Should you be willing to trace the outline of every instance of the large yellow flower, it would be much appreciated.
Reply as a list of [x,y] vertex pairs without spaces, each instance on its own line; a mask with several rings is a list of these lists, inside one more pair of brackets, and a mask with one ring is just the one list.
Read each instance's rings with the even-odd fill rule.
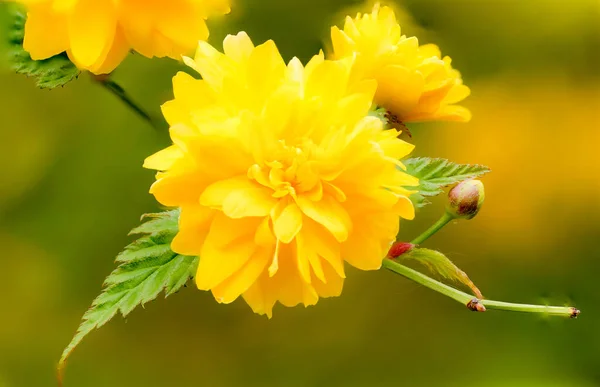
[[274,304],[278,301],[287,306],[316,304],[319,297],[339,296],[345,278],[344,261],[362,270],[377,270],[398,231],[400,217],[413,218],[414,210],[404,186],[416,185],[415,179],[401,171],[402,164],[398,160],[411,152],[413,146],[397,138],[398,131],[383,129],[380,119],[367,116],[375,88],[373,80],[348,85],[352,60],[326,61],[322,54],[315,57],[304,67],[296,57],[286,65],[272,40],[256,47],[244,32],[224,39],[224,54],[201,41],[195,59],[186,58],[186,63],[202,75],[202,81],[180,72],[173,79],[175,99],[162,106],[164,114],[171,127],[170,132],[174,145],[147,158],[145,167],[160,171],[150,191],[161,204],[181,208],[179,231],[171,247],[180,254],[201,256],[195,281],[200,290],[211,290],[217,301],[229,304],[241,295],[256,313],[271,315]]
[[229,12],[229,0],[16,0],[28,6],[28,16],[25,28],[24,47],[34,60],[45,59],[66,51],[70,59],[80,68],[98,74],[109,73],[122,61],[131,49],[147,57],[170,57],[178,59],[184,54],[190,54],[195,48],[198,40],[205,40],[208,36],[208,31],[205,21],[209,16],[216,14],[224,14]]
[[392,9],[388,7],[381,7],[376,3],[372,13],[363,15],[359,13],[354,19],[347,17],[343,31],[334,26],[331,31],[333,48],[332,57],[336,59],[353,56],[357,56],[353,72],[353,79],[375,79],[378,83],[375,102],[389,111],[403,122],[440,120],[455,121],[468,121],[472,115],[466,108],[454,104],[460,102],[470,94],[469,88],[464,85],[459,72],[452,68],[449,56],[442,58],[439,48],[432,44],[419,46],[417,38],[401,35],[401,30]]

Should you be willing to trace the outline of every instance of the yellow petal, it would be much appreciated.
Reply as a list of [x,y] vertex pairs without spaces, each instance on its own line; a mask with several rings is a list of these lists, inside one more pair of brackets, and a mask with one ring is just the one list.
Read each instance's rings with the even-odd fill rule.
[[398,218],[394,214],[386,213],[375,213],[363,217],[363,222],[356,226],[346,242],[342,243],[342,255],[347,262],[353,266],[361,270],[378,270],[381,266],[383,260],[387,254],[387,250],[396,237],[399,226]]
[[394,208],[395,211],[403,218],[409,220],[413,220],[415,217],[415,210],[414,206],[412,202],[408,197],[404,196],[399,196],[398,201]]
[[422,122],[438,120],[445,121],[468,122],[471,118],[471,112],[466,108],[461,106],[455,105],[445,105],[441,106],[439,110],[432,114],[419,114],[421,113],[412,114],[406,118],[406,122]]
[[329,196],[324,196],[322,201],[314,202],[307,198],[300,196],[297,201],[298,205],[304,214],[318,223],[322,225],[340,242],[346,240],[352,227],[352,222],[346,211],[339,202]]
[[264,270],[271,256],[269,249],[262,249],[255,252],[253,256],[247,261],[245,265],[236,272],[230,277],[212,289],[212,292],[216,300],[221,303],[231,303],[250,288]]
[[66,17],[50,11],[47,7],[43,6],[29,11],[25,27],[25,35],[23,45],[24,49],[30,54],[33,60],[42,60],[61,53],[67,50],[69,46],[68,32],[66,26]]
[[244,265],[256,251],[257,247],[254,242],[253,232],[258,226],[259,222],[254,219],[248,219],[238,220],[230,219],[221,214],[217,214],[212,222],[210,230],[202,247],[196,279],[196,283],[199,289],[204,290],[209,290],[221,283]]
[[177,207],[186,204],[190,204],[197,203],[201,193],[206,186],[206,182],[201,179],[204,177],[194,172],[183,174],[171,174],[163,175],[151,186],[150,191],[161,204],[170,207]]
[[259,101],[263,101],[269,92],[273,92],[275,88],[279,86],[286,71],[286,65],[275,44],[271,39],[263,44],[259,45],[253,50],[248,59],[248,87],[253,90],[253,97]]
[[339,99],[346,90],[351,68],[353,62],[353,58],[346,58],[336,61],[324,61],[315,65],[313,70],[307,74],[306,89],[306,96],[312,96],[317,95],[326,99]]
[[165,37],[169,40],[173,42],[175,46],[182,48],[177,53],[173,52],[167,55],[179,59],[180,55],[192,52],[199,40],[205,40],[209,37],[209,32],[205,22],[192,5],[185,2],[178,2],[177,5],[162,7],[161,17],[157,20],[155,28]]
[[183,153],[177,145],[173,145],[169,147],[164,149],[145,159],[143,166],[144,168],[157,170],[162,171],[170,169],[174,164],[175,162],[183,157]]
[[307,243],[302,233],[299,233],[296,239],[296,254],[299,272],[305,282],[311,283],[311,268],[317,278],[323,282],[327,282],[323,270],[321,259],[311,245]]
[[297,204],[292,202],[285,206],[281,212],[273,215],[274,232],[276,237],[284,243],[290,243],[300,231],[302,227],[302,213]]
[[78,0],[54,0],[52,5],[54,10],[59,13],[64,13],[68,12],[74,7]]
[[333,268],[329,264],[325,262],[323,266],[324,275],[328,281],[324,281],[316,277],[313,282],[312,280],[312,285],[320,297],[337,297],[341,295],[343,287],[344,282],[344,278],[339,276]]
[[116,30],[116,17],[111,5],[95,0],[79,0],[73,10],[73,12],[70,16],[68,25],[70,42],[70,51],[74,62],[84,68],[89,68],[99,61],[104,59],[112,45]]
[[178,72],[173,78],[173,90],[176,101],[177,100],[191,110],[200,108],[215,102],[215,93],[204,81],[199,80],[184,72]]
[[457,103],[468,97],[470,94],[470,88],[462,84],[458,84],[453,87],[445,98],[443,102],[446,104],[452,104]]
[[354,43],[351,38],[338,28],[335,26],[331,28],[331,37],[334,55],[336,59],[342,58],[353,54],[353,49]]
[[214,88],[219,89],[221,88],[223,80],[226,74],[232,74],[236,73],[235,62],[230,58],[219,52],[208,43],[201,41],[198,44],[198,48],[194,60],[184,57],[184,62],[189,66],[193,68],[200,73],[203,79]]
[[261,315],[266,314],[269,319],[272,318],[272,310],[274,305],[276,301],[275,299],[267,299],[264,288],[264,281],[258,280],[242,295],[246,303],[252,308],[253,312]]
[[[310,220],[306,220],[303,229],[299,238],[316,253],[319,257],[323,259],[331,265],[339,276],[345,278],[344,262],[341,253],[341,246],[331,234],[320,225],[315,222]],[[313,262],[314,266],[318,265]]]
[[248,59],[254,48],[253,44],[246,32],[240,32],[236,35],[227,35],[224,40],[223,45],[224,53],[238,62],[244,62]]
[[271,195],[272,191],[265,187],[250,181],[246,176],[242,176],[226,180],[219,181],[209,186],[202,194],[200,198],[200,203],[205,206],[221,210],[228,216],[232,218],[253,217],[264,216],[268,215],[276,203],[276,201]]
[[378,87],[376,94],[376,102],[381,106],[385,107],[402,120],[405,114],[409,113],[417,105],[425,84],[422,76],[418,73],[412,72],[406,67],[395,65],[391,65],[383,68],[377,77]]
[[200,255],[204,241],[210,229],[211,224],[216,212],[208,208],[195,204],[181,207],[179,222],[179,231],[171,243],[171,247],[173,251],[179,254],[192,256],[196,256]]
[[105,57],[101,57],[89,70],[95,74],[107,74],[111,72],[123,61],[130,51],[130,47],[123,33],[121,28],[117,28],[111,47]]
[[311,285],[301,280],[300,274],[295,259],[295,253],[290,245],[283,245],[280,254],[280,267],[276,276],[270,278],[266,281],[266,289],[269,293],[269,295],[286,306],[291,307],[302,303],[306,306],[316,304],[318,300],[318,296]]

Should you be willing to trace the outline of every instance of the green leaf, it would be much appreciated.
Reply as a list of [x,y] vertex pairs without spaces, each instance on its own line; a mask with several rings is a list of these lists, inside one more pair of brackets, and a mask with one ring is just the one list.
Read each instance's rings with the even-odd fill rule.
[[415,206],[420,207],[430,203],[425,199],[428,197],[436,196],[443,192],[443,188],[450,185],[466,180],[478,177],[490,172],[490,169],[486,166],[475,164],[457,164],[445,159],[437,158],[411,158],[402,161],[407,169],[407,173],[419,179],[419,185],[415,188],[419,192],[411,197]]
[[465,285],[471,289],[477,298],[481,299],[484,297],[479,290],[470,279],[467,274],[460,269],[448,258],[443,254],[437,251],[423,248],[414,248],[399,256],[396,260],[413,260],[418,262],[426,267],[432,272],[439,274],[443,278],[461,283]]
[[178,291],[195,273],[199,258],[179,255],[170,250],[170,244],[178,230],[179,210],[162,213],[146,215],[150,220],[133,230],[133,234],[145,234],[129,245],[117,258],[118,267],[106,278],[103,291],[93,302],[91,307],[84,315],[78,330],[71,342],[64,351],[59,363],[59,377],[64,368],[65,362],[71,353],[87,334],[103,325],[111,319],[119,312],[125,317],[136,307],[156,298],[162,290],[168,296]]
[[[65,53],[60,54],[47,59],[38,61],[32,60],[29,54],[23,49],[23,44],[25,32],[26,12],[22,6],[14,4],[10,4],[9,11],[13,21],[7,34],[8,40],[8,61],[12,69],[18,73],[35,78],[38,87],[51,89],[61,86],[77,78],[80,72],[74,64],[70,61]],[[53,33],[51,30],[47,33]]]

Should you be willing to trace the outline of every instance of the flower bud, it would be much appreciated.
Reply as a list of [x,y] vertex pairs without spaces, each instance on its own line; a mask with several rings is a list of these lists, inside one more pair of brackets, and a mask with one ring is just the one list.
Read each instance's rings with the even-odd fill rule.
[[414,244],[403,242],[395,242],[391,247],[388,253],[388,257],[392,259],[398,258],[400,256],[412,250],[415,246]]
[[472,219],[480,210],[485,198],[484,187],[483,183],[478,180],[468,180],[461,182],[451,189],[448,195],[448,203],[446,207],[447,212],[455,218]]

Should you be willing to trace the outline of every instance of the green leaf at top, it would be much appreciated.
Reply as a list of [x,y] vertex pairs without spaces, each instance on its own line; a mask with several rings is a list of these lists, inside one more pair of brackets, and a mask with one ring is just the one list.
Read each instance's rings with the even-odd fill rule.
[[[11,16],[13,20],[7,35],[8,41],[8,60],[11,67],[16,72],[36,79],[36,83],[38,87],[51,89],[61,86],[77,78],[80,72],[74,64],[70,61],[65,53],[60,54],[44,60],[33,60],[23,47],[25,32],[26,12],[21,5],[11,4],[9,8]],[[49,35],[55,32],[48,31]]]
[[421,207],[429,203],[425,198],[435,196],[443,192],[443,187],[451,185],[466,180],[475,178],[491,171],[487,166],[475,164],[458,164],[442,158],[421,158],[413,158],[402,160],[407,169],[406,172],[411,175],[419,179],[419,186],[415,188],[419,192],[411,197],[417,207]]
[[133,234],[145,234],[125,248],[123,252],[119,254],[116,260],[119,265],[105,280],[103,291],[93,302],[91,307],[84,315],[77,332],[69,345],[65,348],[59,363],[59,376],[61,376],[67,358],[84,337],[93,330],[100,327],[110,320],[119,312],[125,317],[136,307],[156,298],[162,290],[168,296],[179,290],[195,273],[199,258],[179,255],[170,250],[170,243],[178,231],[177,223],[180,211],[176,210],[162,213],[146,215],[150,220],[133,230]]

